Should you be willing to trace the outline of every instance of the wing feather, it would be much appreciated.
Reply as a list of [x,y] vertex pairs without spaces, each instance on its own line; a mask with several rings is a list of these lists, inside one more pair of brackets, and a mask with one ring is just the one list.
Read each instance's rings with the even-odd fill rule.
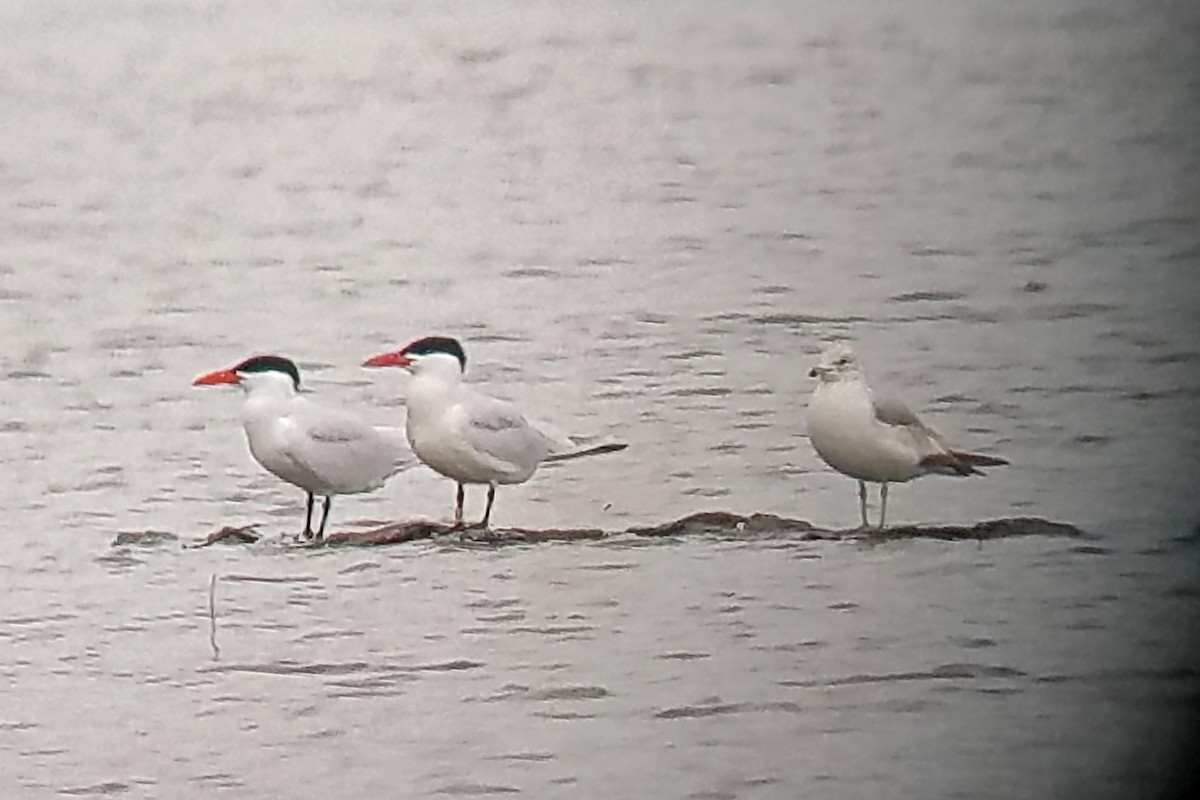
[[308,404],[281,420],[281,453],[297,472],[307,477],[312,491],[319,493],[354,493],[376,489],[395,471],[396,453],[393,444],[366,422],[345,413]]
[[885,424],[892,425],[925,427],[919,418],[898,395],[890,394],[877,395],[872,392],[871,399],[876,419]]
[[514,405],[508,402],[477,393],[456,408],[469,431],[468,439],[471,445],[479,454],[492,461],[503,471],[524,480],[551,451],[551,442],[537,428],[530,424]]

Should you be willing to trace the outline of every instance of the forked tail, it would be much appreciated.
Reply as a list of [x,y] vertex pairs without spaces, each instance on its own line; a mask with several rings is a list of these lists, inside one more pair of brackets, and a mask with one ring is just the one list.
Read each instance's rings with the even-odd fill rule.
[[624,443],[606,443],[583,449],[562,453],[551,454],[544,459],[546,462],[563,461],[588,456],[621,451],[629,446]]

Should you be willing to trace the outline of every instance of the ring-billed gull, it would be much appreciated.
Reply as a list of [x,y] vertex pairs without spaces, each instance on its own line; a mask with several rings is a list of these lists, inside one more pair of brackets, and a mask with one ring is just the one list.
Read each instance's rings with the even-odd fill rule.
[[978,468],[1008,464],[1004,459],[952,449],[938,433],[920,420],[902,400],[891,396],[875,396],[867,383],[854,350],[843,342],[828,346],[809,374],[820,380],[809,402],[807,418],[809,437],[818,454],[832,468],[858,481],[862,527],[868,527],[866,482],[881,483],[879,528],[884,528],[889,483],[906,481],[929,474],[964,476],[982,474]]

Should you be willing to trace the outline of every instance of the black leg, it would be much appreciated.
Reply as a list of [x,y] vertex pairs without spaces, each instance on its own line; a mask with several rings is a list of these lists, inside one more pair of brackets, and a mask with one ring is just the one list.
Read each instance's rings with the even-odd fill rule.
[[324,499],[323,508],[323,513],[319,529],[316,535],[317,542],[323,541],[324,537],[325,529],[331,506],[331,496],[327,495]]
[[307,540],[312,538],[313,534],[311,526],[314,503],[314,495],[310,492],[307,493],[306,508],[306,520],[302,536]]
[[455,517],[455,527],[459,527],[463,524],[465,494],[465,488],[463,483],[457,483]]
[[489,525],[490,515],[494,501],[496,488],[495,483],[488,483],[488,489],[487,500],[484,515],[480,524],[480,527],[487,531]]
[[879,525],[879,529],[882,530],[885,526],[888,492],[888,483],[883,481],[881,488],[881,508]]
[[860,505],[861,527],[865,529],[869,527],[867,507],[867,490],[866,483],[860,480],[858,483],[858,489]]

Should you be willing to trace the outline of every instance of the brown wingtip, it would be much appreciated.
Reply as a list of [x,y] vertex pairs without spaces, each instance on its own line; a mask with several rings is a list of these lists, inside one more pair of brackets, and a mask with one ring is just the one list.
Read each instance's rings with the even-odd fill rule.
[[997,457],[971,453],[953,451],[953,455],[958,459],[968,465],[975,467],[986,467],[1007,465],[1010,463],[1005,459]]
[[940,473],[964,476],[985,474],[978,467],[985,467],[1007,465],[1009,462],[1001,458],[957,451],[949,451],[942,453],[932,454],[922,459],[920,465],[926,468]]
[[599,445],[589,451],[589,454],[598,454],[623,451],[628,448],[628,443],[608,443]]
[[963,462],[952,452],[946,452],[928,455],[921,459],[920,465],[928,470],[945,474],[965,476],[979,473],[969,465]]
[[554,454],[547,456],[544,460],[548,462],[569,460],[581,457],[623,451],[629,446],[625,443],[606,443],[580,450]]

